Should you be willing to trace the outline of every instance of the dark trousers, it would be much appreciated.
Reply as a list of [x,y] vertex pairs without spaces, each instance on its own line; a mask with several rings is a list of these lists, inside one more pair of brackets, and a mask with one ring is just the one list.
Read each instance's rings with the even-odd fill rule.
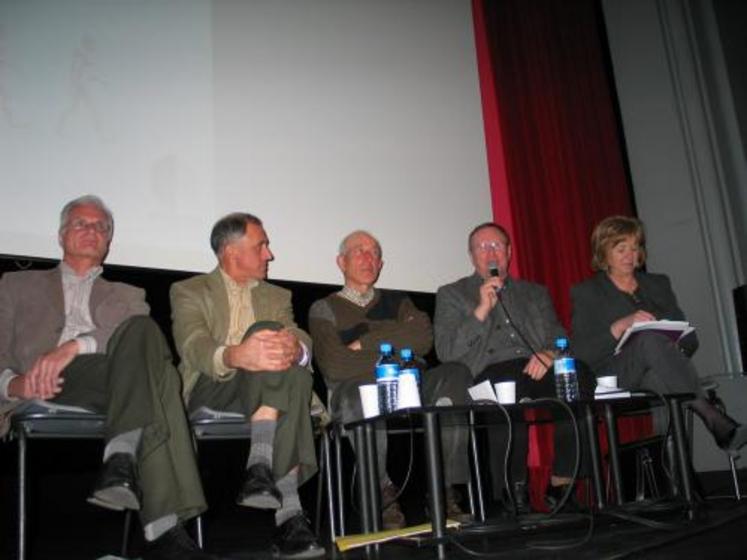
[[[284,371],[276,372],[263,372],[238,370],[234,376],[225,381],[217,381],[205,375],[200,376],[190,396],[188,408],[191,412],[203,406],[217,410],[243,413],[248,419],[261,405],[269,406],[279,412],[273,450],[273,473],[277,481],[293,468],[299,466],[299,486],[317,471],[317,465],[310,411],[312,384],[311,372],[305,368],[294,366]],[[256,322],[247,332],[246,337],[261,329],[275,329],[283,327],[277,322]]]
[[[516,400],[526,399],[556,398],[553,367],[549,368],[542,379],[536,381],[523,372],[529,359],[519,358],[490,365],[474,379],[476,384],[488,379],[492,384],[505,381],[514,381],[516,385]],[[560,477],[571,477],[575,466],[576,450],[577,443],[572,423],[566,411],[556,406],[548,406],[555,424],[554,439],[554,453],[553,474]],[[508,432],[506,426],[499,423],[488,432],[488,450],[494,497],[500,498],[505,484],[505,457],[508,447]],[[509,463],[510,482],[522,482],[526,480],[526,459],[528,451],[528,428],[522,410],[516,410],[511,417],[513,425],[510,465]],[[594,376],[585,364],[576,360],[581,397],[586,398],[593,398],[594,388],[596,384]],[[585,449],[584,440],[584,431],[579,429],[581,450]],[[582,468],[586,462],[582,460]]]
[[81,406],[107,415],[107,440],[117,435],[137,429],[143,430],[137,457],[139,480],[143,493],[141,519],[144,525],[168,514],[177,514],[180,519],[187,519],[205,510],[206,506],[195,459],[191,436],[182,401],[180,377],[173,365],[170,350],[159,328],[153,320],[145,316],[136,316],[122,323],[110,339],[105,354],[90,354],[77,356],[63,371],[64,383],[62,392],[53,400],[58,403]]
[[602,375],[618,375],[618,386],[630,389],[646,389],[663,394],[676,393],[693,393],[700,398],[705,398],[697,371],[689,358],[667,336],[653,332],[639,332],[627,342],[622,351],[611,359],[608,367],[598,373]]
[[[472,384],[472,377],[468,368],[462,364],[451,362],[427,370],[421,373],[421,388],[422,402],[427,405],[444,404],[461,405],[471,401],[467,390]],[[466,483],[469,479],[469,468],[467,458],[467,449],[469,435],[466,416],[462,414],[441,414],[441,438],[444,463],[444,478],[448,485]],[[330,397],[330,412],[336,421],[346,423],[362,419],[363,415],[358,386],[375,382],[373,377],[347,380],[335,385]],[[380,477],[386,472],[387,438],[383,421],[377,428],[377,448],[379,461],[378,465]]]

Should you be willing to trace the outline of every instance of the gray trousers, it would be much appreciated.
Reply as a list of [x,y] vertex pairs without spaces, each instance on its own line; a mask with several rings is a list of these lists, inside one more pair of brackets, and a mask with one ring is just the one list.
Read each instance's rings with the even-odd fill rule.
[[[693,393],[698,398],[705,399],[697,371],[691,361],[672,340],[661,334],[653,332],[640,332],[627,342],[621,352],[611,360],[610,365],[599,375],[618,375],[618,386],[629,389],[644,389],[662,394],[675,393]],[[652,413],[653,425],[655,433],[663,433],[669,421],[665,408],[653,408]]]
[[107,440],[117,435],[136,429],[144,430],[137,456],[138,475],[143,497],[140,515],[143,525],[169,514],[176,514],[182,521],[198,514],[206,509],[190,433],[181,396],[181,379],[173,365],[170,350],[157,324],[147,316],[136,316],[122,323],[110,339],[105,354],[79,355],[66,367],[62,374],[65,380],[62,392],[53,400],[58,403],[85,407],[106,415]]
[[[473,381],[470,370],[462,364],[452,362],[439,365],[421,373],[421,391],[423,404],[434,405],[444,398],[453,405],[468,404],[471,400],[467,391]],[[467,459],[467,449],[469,434],[466,414],[449,413],[441,415],[441,438],[443,457],[445,482],[449,485],[465,483],[469,480],[469,467]],[[334,387],[332,392],[329,405],[332,416],[338,422],[349,423],[363,418],[358,387],[372,382],[372,379],[359,379],[345,380]],[[387,439],[384,421],[377,426],[378,471],[382,478],[386,472],[387,450]]]
[[665,336],[654,332],[640,332],[627,342],[622,352],[613,358],[609,367],[598,375],[617,375],[619,386],[630,389],[645,389],[661,393],[693,393],[700,398],[704,397],[698,374],[690,359],[680,351],[678,346]]

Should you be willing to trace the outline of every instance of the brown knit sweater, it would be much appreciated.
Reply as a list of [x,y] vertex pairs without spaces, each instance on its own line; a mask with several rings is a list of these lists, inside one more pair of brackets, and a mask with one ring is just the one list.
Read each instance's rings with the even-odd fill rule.
[[[374,367],[379,354],[379,343],[390,342],[395,348],[410,347],[416,355],[423,356],[430,351],[433,340],[432,326],[427,314],[419,310],[405,294],[395,291],[376,289],[374,298],[367,306],[361,307],[341,297],[336,293],[314,303],[309,311],[309,326],[312,337],[315,357],[329,388],[333,390],[339,382],[350,379],[366,379],[375,380]],[[347,346],[357,340],[361,342],[362,350],[352,350]]]

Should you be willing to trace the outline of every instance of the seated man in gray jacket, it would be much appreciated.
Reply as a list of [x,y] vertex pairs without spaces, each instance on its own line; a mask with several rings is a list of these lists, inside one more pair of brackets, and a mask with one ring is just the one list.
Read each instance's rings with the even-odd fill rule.
[[[510,380],[516,381],[516,399],[555,397],[553,367],[555,339],[566,335],[557,318],[553,304],[545,287],[510,276],[508,272],[512,253],[510,238],[502,226],[489,222],[476,226],[468,236],[468,250],[474,270],[472,274],[440,288],[437,293],[435,317],[435,344],[440,360],[460,362],[468,366],[477,384],[487,378],[493,383]],[[576,444],[571,425],[566,421],[556,421],[554,470],[548,494],[548,503],[552,506],[563,493],[573,474]],[[518,429],[513,448],[512,477],[514,484],[512,491],[520,510],[528,511],[525,486],[527,442],[526,427],[523,423]],[[505,449],[505,441],[500,438],[490,446],[494,456],[491,460],[494,493],[498,496],[504,485],[503,458],[501,450]],[[582,394],[593,395],[594,380],[589,370],[579,363],[579,378]]]

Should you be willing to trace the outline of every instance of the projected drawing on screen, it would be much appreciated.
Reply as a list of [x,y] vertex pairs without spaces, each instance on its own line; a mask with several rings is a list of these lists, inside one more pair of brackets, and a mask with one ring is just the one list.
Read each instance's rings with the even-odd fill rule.
[[26,126],[25,123],[20,122],[15,114],[10,87],[11,72],[18,74],[18,69],[11,64],[5,46],[5,35],[4,30],[0,25],[0,122],[11,128],[22,128]]
[[66,107],[63,111],[58,124],[58,133],[63,136],[71,125],[91,125],[100,140],[108,139],[109,135],[102,123],[97,101],[100,95],[97,91],[101,86],[106,86],[107,82],[99,76],[96,66],[96,44],[94,38],[87,34],[82,36],[79,44],[72,56],[69,74],[69,99]]

